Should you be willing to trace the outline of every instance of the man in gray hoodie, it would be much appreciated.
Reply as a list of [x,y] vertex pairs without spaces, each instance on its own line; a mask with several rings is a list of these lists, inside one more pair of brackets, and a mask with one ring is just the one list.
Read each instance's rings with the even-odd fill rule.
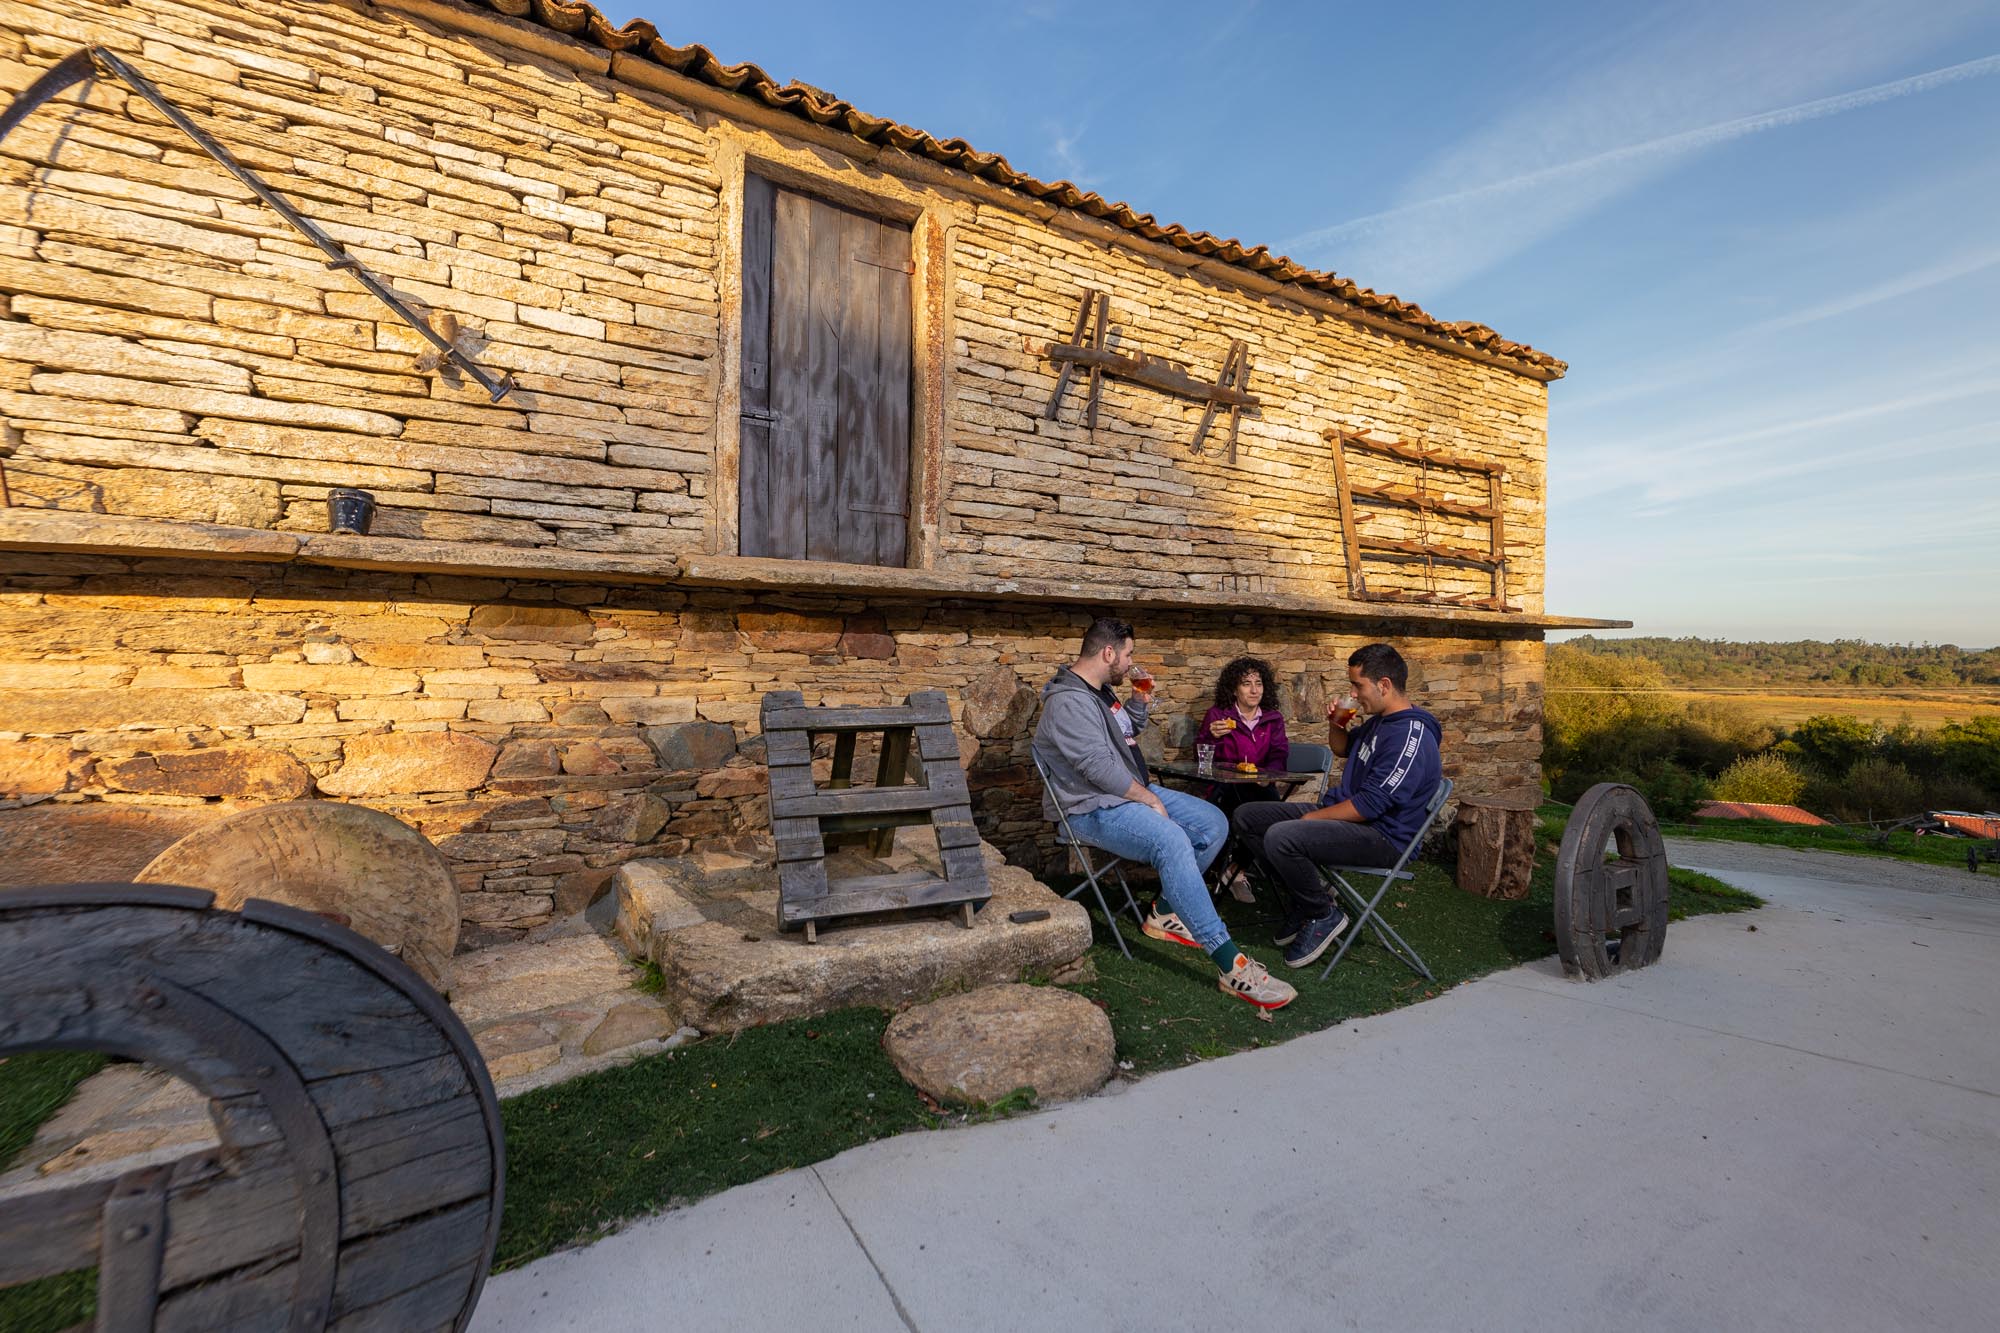
[[1053,821],[1059,809],[1079,838],[1116,855],[1152,866],[1159,874],[1164,905],[1156,901],[1141,929],[1150,937],[1203,950],[1217,966],[1219,990],[1264,1009],[1282,1008],[1297,992],[1238,949],[1214,908],[1203,876],[1226,842],[1229,824],[1222,812],[1207,801],[1151,783],[1137,742],[1148,721],[1149,700],[1138,690],[1121,701],[1113,690],[1132,669],[1134,629],[1123,621],[1099,617],[1087,630],[1076,662],[1058,671],[1045,688],[1032,749],[1048,775],[1044,814]]

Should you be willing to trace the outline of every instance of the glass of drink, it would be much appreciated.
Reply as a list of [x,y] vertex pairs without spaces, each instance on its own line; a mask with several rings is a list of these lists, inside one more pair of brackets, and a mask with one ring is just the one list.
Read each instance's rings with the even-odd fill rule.
[[1212,744],[1196,744],[1196,764],[1198,775],[1205,777],[1213,777],[1215,769],[1215,758],[1217,747]]
[[1156,686],[1156,679],[1148,669],[1135,665],[1129,670],[1128,677],[1133,688],[1149,701]]
[[1354,695],[1347,695],[1338,700],[1332,707],[1329,713],[1329,718],[1333,725],[1344,728],[1350,724],[1358,711],[1358,701]]

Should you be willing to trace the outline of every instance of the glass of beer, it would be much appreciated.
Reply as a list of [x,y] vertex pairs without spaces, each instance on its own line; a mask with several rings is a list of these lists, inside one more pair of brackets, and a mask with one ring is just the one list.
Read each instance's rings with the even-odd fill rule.
[[1358,712],[1358,701],[1354,695],[1347,695],[1339,699],[1329,710],[1329,719],[1334,726],[1345,728],[1350,724]]
[[1156,679],[1148,669],[1134,664],[1127,675],[1133,688],[1149,701],[1156,686]]

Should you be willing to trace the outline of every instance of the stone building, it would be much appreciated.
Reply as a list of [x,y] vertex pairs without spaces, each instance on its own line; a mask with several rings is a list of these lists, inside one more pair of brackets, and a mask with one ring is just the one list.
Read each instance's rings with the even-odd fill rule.
[[[496,399],[117,78],[97,77],[33,111],[0,144],[0,464],[0,785],[14,838],[47,811],[113,803],[177,829],[235,804],[315,796],[376,806],[423,830],[456,866],[468,942],[502,941],[589,901],[621,861],[754,834],[762,819],[757,704],[774,687],[832,704],[896,702],[920,687],[950,694],[985,837],[1030,865],[1047,845],[1025,746],[1037,690],[1098,608],[1134,618],[1162,682],[1158,744],[1184,742],[1223,661],[1249,650],[1277,663],[1293,713],[1315,715],[1353,645],[1382,636],[1405,644],[1463,791],[1531,790],[1538,781],[1544,630],[1576,624],[1543,611],[1546,385],[1564,370],[1553,357],[1252,248],[1180,228],[794,85],[561,0],[9,0],[0,7],[0,91],[11,97],[83,45],[125,60],[507,390]],[[1091,425],[1087,367],[1046,415],[1061,369],[1047,348],[1072,341],[1088,292],[1104,293],[1108,350],[1178,360],[1186,377],[1213,383],[1239,340],[1258,408],[1195,439],[1205,404],[1110,375]],[[1442,510],[1381,503],[1344,519],[1328,430],[1362,432],[1499,466],[1492,520],[1485,482],[1423,469]],[[1347,540],[1357,527],[1416,558],[1369,564],[1368,588],[1473,602],[1359,600]],[[1489,572],[1420,558],[1502,534],[1507,609],[1479,605]],[[1363,448],[1344,457],[1350,486],[1388,489],[1411,480],[1409,461]],[[365,488],[378,505],[368,536],[328,532],[329,490]]]

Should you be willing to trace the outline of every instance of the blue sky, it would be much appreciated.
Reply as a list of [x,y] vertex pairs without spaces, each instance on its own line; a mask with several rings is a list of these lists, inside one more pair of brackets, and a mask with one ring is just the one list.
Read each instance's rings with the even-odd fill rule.
[[723,8],[598,0],[616,20],[651,17],[664,34],[832,91],[868,111],[972,142],[1043,178],[1067,178],[1163,218],[1275,248],[1452,319],[1476,319],[1571,363],[1551,392],[1549,607],[1553,611],[1634,619],[1635,632],[1736,638],[1856,637],[1985,646],[2000,642],[2000,3],[1953,0],[1489,5],[1027,3],[886,10],[776,2]]

